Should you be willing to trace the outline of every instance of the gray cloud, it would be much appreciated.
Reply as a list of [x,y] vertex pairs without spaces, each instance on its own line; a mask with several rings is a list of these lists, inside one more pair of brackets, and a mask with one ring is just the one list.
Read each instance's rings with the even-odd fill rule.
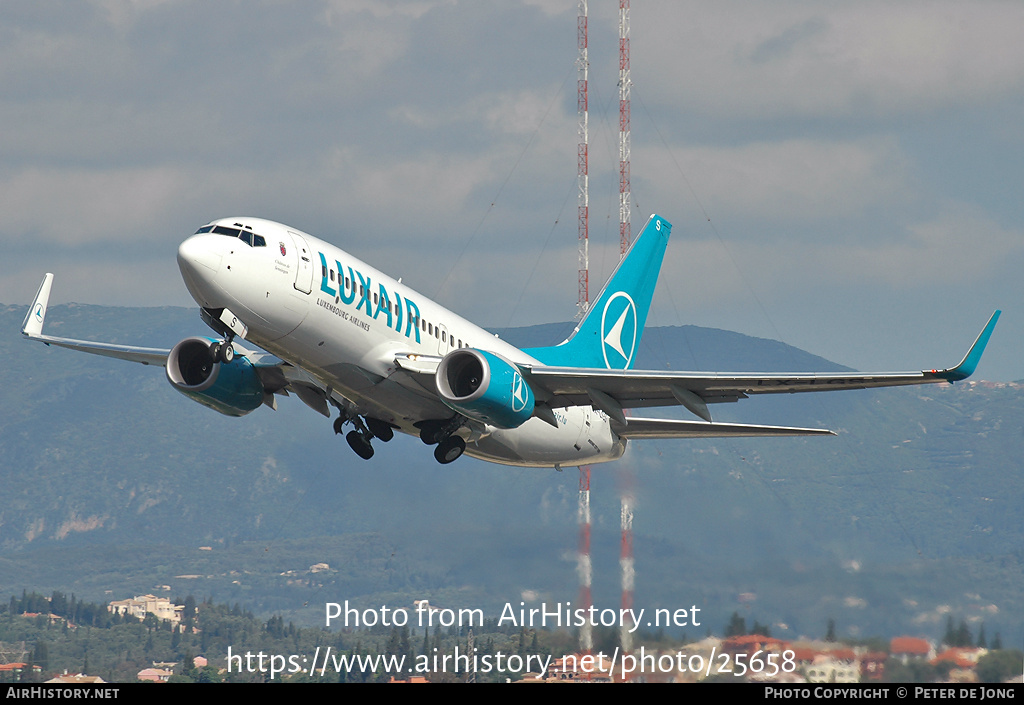
[[[43,271],[57,271],[54,299],[100,303],[189,304],[172,259],[178,241],[212,218],[243,213],[272,218],[324,237],[482,323],[539,322],[571,316],[575,305],[576,2],[304,2],[202,3],[185,0],[78,0],[54,8],[35,2],[0,5],[0,242],[11,255],[0,272],[0,301],[27,303]],[[677,224],[652,324],[715,323],[751,331],[761,310],[815,352],[855,349],[854,332],[809,324],[807,299],[835,303],[827,315],[897,327],[903,312],[880,297],[933,304],[913,310],[936,326],[952,317],[973,320],[1024,295],[1008,267],[1020,262],[1022,142],[1017,125],[1023,112],[1024,52],[1016,36],[1024,11],[1012,3],[644,2],[632,8],[634,229],[654,210]],[[593,280],[598,283],[614,264],[616,244],[617,78],[615,7],[591,4],[591,137]],[[1024,330],[1006,315],[989,354],[1005,378],[1024,375],[998,340],[1020,341]],[[898,342],[912,350],[928,346],[929,325]],[[884,350],[843,363],[885,368]]]

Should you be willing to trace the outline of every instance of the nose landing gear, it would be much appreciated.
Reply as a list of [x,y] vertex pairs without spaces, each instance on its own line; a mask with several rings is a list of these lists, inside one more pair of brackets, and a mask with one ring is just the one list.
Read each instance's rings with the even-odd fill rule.
[[201,308],[200,313],[202,319],[217,333],[224,336],[223,340],[212,342],[210,346],[210,357],[212,361],[227,364],[234,359],[234,351],[232,343],[236,335],[244,339],[248,329],[229,309],[211,309]]
[[223,341],[216,341],[211,344],[209,349],[210,355],[212,361],[227,364],[233,360],[234,356],[234,349],[230,339]]

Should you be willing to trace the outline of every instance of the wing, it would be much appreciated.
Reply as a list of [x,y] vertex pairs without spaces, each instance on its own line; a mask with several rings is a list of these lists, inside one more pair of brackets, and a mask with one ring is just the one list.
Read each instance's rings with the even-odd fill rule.
[[681,405],[709,423],[712,419],[707,405],[711,403],[732,402],[758,394],[787,393],[856,389],[949,382],[965,379],[974,372],[1001,312],[996,310],[962,361],[953,368],[912,372],[876,373],[807,373],[787,374],[633,371],[536,366],[522,368],[539,401],[551,408],[579,405],[591,405],[604,411],[622,425],[628,425],[623,409],[675,405]]
[[[166,367],[171,350],[167,349],[140,347],[48,336],[42,333],[54,274],[46,273],[23,323],[22,334],[31,340],[93,354],[149,365]],[[264,389],[268,393],[265,403],[275,409],[274,394],[288,395],[289,389],[311,408],[325,416],[330,416],[328,404],[329,390],[303,370],[261,350],[253,350],[239,344],[237,340],[233,343],[239,357],[246,357],[259,376]]]
[[136,362],[148,365],[165,366],[170,350],[129,346],[107,343],[85,341],[49,336],[42,333],[53,277],[53,273],[46,273],[23,323],[22,334],[30,339],[40,341],[47,345],[54,345],[84,352]]

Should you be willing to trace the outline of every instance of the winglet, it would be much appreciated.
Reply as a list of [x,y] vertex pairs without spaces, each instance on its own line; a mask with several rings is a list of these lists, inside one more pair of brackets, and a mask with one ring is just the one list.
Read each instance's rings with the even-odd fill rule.
[[956,367],[946,370],[931,372],[936,376],[951,382],[965,379],[973,374],[990,338],[992,332],[1002,311],[997,309],[993,314],[984,328],[961,362]]
[[23,322],[22,333],[29,337],[36,337],[41,336],[53,278],[53,273],[46,273],[41,283],[34,299]]

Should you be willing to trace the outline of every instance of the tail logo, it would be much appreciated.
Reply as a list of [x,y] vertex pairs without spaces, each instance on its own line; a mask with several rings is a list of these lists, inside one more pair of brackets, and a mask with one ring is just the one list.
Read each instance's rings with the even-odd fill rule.
[[36,307],[34,315],[39,322],[43,322],[43,307],[40,302]]
[[607,369],[627,369],[631,366],[635,349],[637,333],[637,315],[635,303],[627,293],[619,291],[612,295],[608,300],[602,313],[602,323],[601,328],[603,356]]

